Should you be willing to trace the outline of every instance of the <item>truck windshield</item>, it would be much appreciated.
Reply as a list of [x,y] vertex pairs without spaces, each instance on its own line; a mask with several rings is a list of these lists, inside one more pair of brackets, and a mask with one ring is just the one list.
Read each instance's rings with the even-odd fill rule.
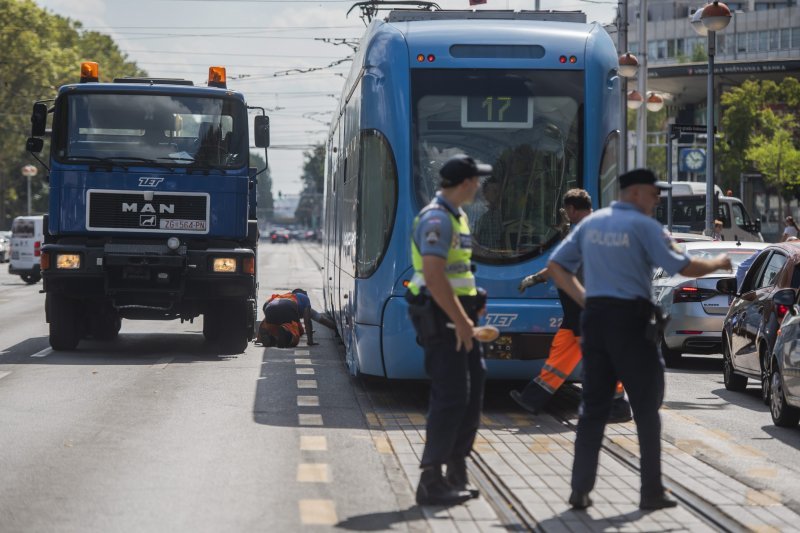
[[152,162],[161,165],[224,169],[240,168],[248,164],[246,111],[243,103],[232,99],[144,94],[92,93],[69,95],[62,100],[55,126],[54,155],[58,161],[101,161],[126,165],[145,165]]
[[581,185],[581,121],[583,98],[583,73],[578,71],[482,70],[420,70],[412,71],[414,184],[419,205],[424,205],[433,197],[440,181],[438,171],[449,157],[462,152],[481,162],[491,164],[495,172],[484,183],[473,205],[463,208],[468,215],[473,236],[473,258],[488,263],[505,263],[522,261],[539,254],[559,237],[562,226],[559,211],[561,198],[567,189]]

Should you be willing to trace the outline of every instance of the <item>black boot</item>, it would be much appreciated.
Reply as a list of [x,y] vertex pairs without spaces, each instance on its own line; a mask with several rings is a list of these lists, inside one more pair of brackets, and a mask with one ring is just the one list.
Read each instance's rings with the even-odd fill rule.
[[464,491],[459,491],[451,487],[442,476],[440,464],[432,467],[426,468],[422,471],[418,487],[416,493],[416,501],[418,505],[453,505],[463,503],[471,498],[470,492]]
[[458,491],[465,491],[469,492],[472,498],[477,498],[480,494],[480,490],[470,484],[468,478],[466,462],[466,458],[453,459],[446,464],[446,481],[452,488]]
[[676,507],[679,503],[671,497],[668,492],[664,491],[662,494],[654,496],[642,496],[641,498],[639,507],[643,510],[655,510]]
[[520,392],[513,390],[509,393],[510,397],[519,405],[524,409],[533,414],[539,414],[543,409],[546,404],[551,398],[552,394],[534,382],[531,382]]
[[622,396],[613,400],[612,406],[608,420],[609,423],[618,423],[630,421],[632,418],[630,403]]
[[584,493],[575,491],[572,491],[568,501],[573,510],[583,510],[591,506],[593,503],[588,493]]

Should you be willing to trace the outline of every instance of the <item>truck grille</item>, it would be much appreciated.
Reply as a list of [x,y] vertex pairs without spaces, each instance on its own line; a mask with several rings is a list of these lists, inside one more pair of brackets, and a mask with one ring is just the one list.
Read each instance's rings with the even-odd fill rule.
[[88,211],[87,230],[103,230],[148,232],[204,234],[208,233],[208,211],[209,195],[205,193],[155,193],[146,201],[144,193],[125,191],[108,191],[88,190],[87,195],[87,207]]

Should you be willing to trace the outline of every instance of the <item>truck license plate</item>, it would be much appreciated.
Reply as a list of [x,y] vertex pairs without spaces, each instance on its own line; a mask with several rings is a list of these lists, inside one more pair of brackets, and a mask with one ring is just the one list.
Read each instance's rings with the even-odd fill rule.
[[191,231],[206,231],[206,221],[204,220],[167,219],[160,219],[160,229]]

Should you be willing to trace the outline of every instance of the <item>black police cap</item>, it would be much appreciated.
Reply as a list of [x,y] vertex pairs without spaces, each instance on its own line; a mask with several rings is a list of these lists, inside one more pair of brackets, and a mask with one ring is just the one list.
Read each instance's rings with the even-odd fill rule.
[[672,185],[666,182],[658,181],[654,173],[648,169],[644,168],[638,168],[623,174],[619,177],[619,185],[621,190],[629,186],[639,184],[653,185],[659,189],[666,190],[672,188]]
[[443,187],[450,187],[455,186],[467,179],[478,176],[487,176],[491,175],[493,170],[491,166],[487,164],[477,164],[474,159],[464,154],[459,154],[447,160],[442,167],[439,172],[442,179],[441,183]]

